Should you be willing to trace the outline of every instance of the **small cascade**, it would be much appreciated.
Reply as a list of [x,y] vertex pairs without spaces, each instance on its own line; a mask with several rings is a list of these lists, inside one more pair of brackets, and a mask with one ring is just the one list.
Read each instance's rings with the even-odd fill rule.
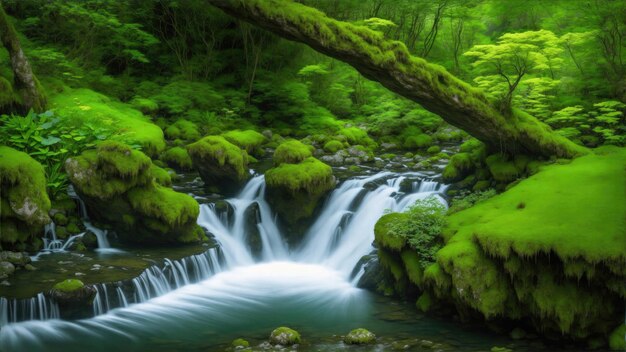
[[43,245],[43,249],[47,251],[58,251],[62,249],[64,244],[63,242],[57,238],[56,231],[56,226],[54,222],[50,222],[50,223],[45,225],[44,230]]
[[17,322],[29,320],[41,320],[56,319],[60,318],[60,313],[58,304],[51,299],[47,297],[42,293],[40,293],[35,297],[24,299],[7,299],[3,297],[0,297],[0,327]]
[[126,307],[132,304],[145,302],[153,298],[161,296],[181,287],[202,281],[222,271],[222,257],[219,249],[212,248],[203,253],[176,260],[165,259],[163,267],[155,265],[148,268],[137,277],[127,282],[104,283],[95,285],[96,293],[93,303],[93,315],[98,316],[116,308]]

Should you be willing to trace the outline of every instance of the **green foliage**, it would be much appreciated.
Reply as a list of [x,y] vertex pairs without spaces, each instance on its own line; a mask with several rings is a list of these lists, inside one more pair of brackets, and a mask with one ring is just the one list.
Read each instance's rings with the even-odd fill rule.
[[470,208],[476,204],[491,198],[497,194],[493,188],[488,190],[474,192],[462,197],[453,199],[450,206],[448,210],[448,215]]
[[435,262],[435,254],[441,247],[439,236],[446,223],[445,213],[446,209],[436,197],[430,197],[422,200],[419,200],[406,211],[407,216],[401,220],[390,224],[389,231],[397,236],[404,238],[409,246],[417,251],[420,264],[423,269]]

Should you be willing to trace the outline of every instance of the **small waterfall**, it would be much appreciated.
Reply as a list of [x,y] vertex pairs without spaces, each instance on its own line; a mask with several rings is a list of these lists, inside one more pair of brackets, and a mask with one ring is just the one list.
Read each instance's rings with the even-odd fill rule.
[[222,271],[221,253],[217,248],[212,248],[203,253],[176,260],[165,259],[162,267],[155,265],[148,268],[137,277],[127,282],[104,283],[95,285],[96,293],[93,303],[93,315],[98,316],[116,308],[126,307],[132,304],[145,302],[153,298],[161,296],[181,287],[204,280]]
[[43,293],[39,293],[36,297],[25,299],[7,299],[3,297],[0,297],[0,328],[11,323],[28,320],[39,320],[56,319],[60,318],[60,311],[57,303],[46,297]]

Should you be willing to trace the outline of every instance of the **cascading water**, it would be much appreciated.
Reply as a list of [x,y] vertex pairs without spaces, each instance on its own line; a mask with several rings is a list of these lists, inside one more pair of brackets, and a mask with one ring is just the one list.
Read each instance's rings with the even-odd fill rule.
[[[171,333],[175,330],[193,329],[190,325],[202,320],[203,328],[219,331],[248,324],[251,316],[263,317],[263,324],[281,324],[284,319],[298,319],[307,310],[318,312],[316,320],[307,322],[322,328],[338,322],[360,319],[367,315],[367,293],[355,287],[356,279],[349,279],[359,260],[373,250],[373,229],[377,219],[387,211],[403,211],[419,199],[434,196],[446,203],[439,195],[446,188],[433,181],[423,180],[405,187],[406,183],[424,176],[417,173],[394,174],[386,172],[371,176],[347,180],[331,194],[318,217],[307,233],[300,247],[289,250],[272,211],[264,198],[265,184],[263,176],[254,176],[236,198],[228,199],[232,212],[219,211],[215,204],[201,204],[198,223],[214,236],[221,246],[219,251],[212,249],[203,254],[174,261],[166,261],[164,267],[152,266],[129,283],[99,284],[93,306],[94,318],[74,322],[57,320],[16,322],[0,328],[0,349],[26,348],[53,341],[56,345],[47,346],[51,350],[62,349],[79,336],[89,337],[91,347],[98,337],[105,346],[123,345],[124,341],[138,341],[145,337]],[[261,244],[260,252],[256,253],[248,247],[246,212],[256,208],[256,227]]]

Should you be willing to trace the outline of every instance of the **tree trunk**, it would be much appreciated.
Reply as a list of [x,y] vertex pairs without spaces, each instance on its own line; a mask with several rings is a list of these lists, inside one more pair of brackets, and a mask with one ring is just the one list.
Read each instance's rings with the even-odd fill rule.
[[418,103],[428,110],[440,116],[450,124],[462,129],[483,142],[493,150],[514,154],[521,153],[542,156],[572,157],[586,153],[586,149],[553,132],[549,127],[528,114],[517,110],[505,115],[479,90],[453,76],[440,66],[431,64],[420,58],[411,56],[403,43],[384,39],[382,34],[364,27],[332,19],[317,10],[289,0],[206,0],[211,4],[221,9],[228,14],[268,30],[287,39],[303,43],[322,53],[350,64],[367,78],[379,82],[388,89]]
[[46,99],[38,81],[32,71],[29,63],[21,47],[16,30],[10,22],[2,6],[0,4],[0,40],[7,50],[9,54],[14,75],[14,84],[16,89],[21,93],[23,101],[22,104],[26,111],[32,109],[37,112],[45,111]]

